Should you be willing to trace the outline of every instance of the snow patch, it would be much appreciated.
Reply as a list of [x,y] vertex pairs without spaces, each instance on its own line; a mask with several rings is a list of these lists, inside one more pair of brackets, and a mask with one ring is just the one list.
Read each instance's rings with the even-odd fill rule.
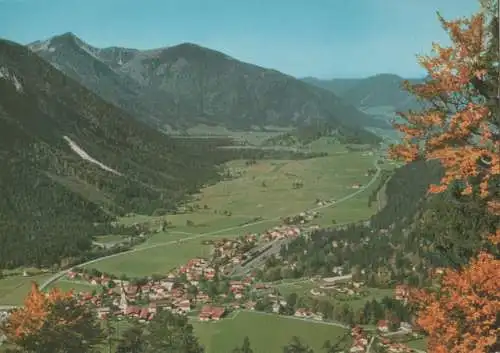
[[87,153],[79,146],[67,136],[63,136],[63,138],[69,145],[71,149],[83,159],[89,162],[97,165],[102,169],[121,176],[122,174],[115,170],[107,166],[101,162],[93,158]]
[[3,79],[11,81],[11,82],[14,86],[17,92],[22,93],[23,93],[23,87],[18,78],[12,73],[10,73],[8,69],[4,67],[0,67],[0,79]]

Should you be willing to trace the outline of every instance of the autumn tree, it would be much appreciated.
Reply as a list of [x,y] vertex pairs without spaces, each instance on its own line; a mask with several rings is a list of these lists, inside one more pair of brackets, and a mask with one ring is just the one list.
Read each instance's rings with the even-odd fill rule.
[[[391,147],[390,152],[393,157],[411,161],[419,159],[440,160],[445,172],[440,184],[431,186],[430,193],[443,193],[458,189],[456,202],[476,202],[495,215],[500,215],[500,110],[498,17],[494,9],[499,5],[497,0],[485,0],[480,2],[483,10],[469,18],[448,21],[439,16],[442,26],[449,34],[452,44],[449,48],[433,44],[433,54],[418,58],[429,75],[424,83],[412,85],[406,83],[407,89],[423,101],[422,111],[399,114],[407,122],[394,125],[404,135],[402,143]],[[498,229],[492,234],[479,234],[490,242],[492,246],[479,248],[467,265],[454,269],[448,269],[438,283],[438,291],[416,290],[410,298],[418,310],[418,323],[429,335],[428,352],[433,353],[489,353],[499,351],[500,321],[500,263],[498,255],[500,233]]]
[[417,322],[429,335],[429,352],[443,353],[448,352],[452,353],[465,352],[474,353],[497,352],[500,347],[498,343],[498,336],[500,332],[500,319],[498,313],[500,313],[500,277],[500,261],[490,254],[482,252],[461,270],[447,269],[441,281],[438,291],[414,290],[411,297],[420,309]]
[[84,305],[80,305],[74,298],[71,292],[66,293],[54,288],[48,293],[42,292],[36,283],[33,283],[31,290],[26,298],[23,306],[13,311],[9,317],[2,325],[0,332],[6,335],[8,342],[14,345],[21,351],[25,353],[61,353],[66,352],[83,353],[94,352],[95,347],[102,342],[103,336],[99,325],[92,311]]

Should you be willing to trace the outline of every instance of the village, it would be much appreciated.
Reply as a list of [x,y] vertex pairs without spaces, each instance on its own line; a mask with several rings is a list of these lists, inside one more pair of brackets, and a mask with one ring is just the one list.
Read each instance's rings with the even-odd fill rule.
[[[147,324],[159,310],[168,310],[178,314],[186,315],[191,319],[201,321],[219,321],[240,311],[255,311],[258,301],[267,300],[271,305],[270,314],[282,315],[287,302],[273,290],[273,284],[258,281],[252,271],[244,276],[232,277],[235,267],[241,267],[261,256],[265,255],[267,250],[258,252],[260,248],[269,249],[269,244],[302,236],[307,236],[311,229],[303,226],[307,221],[300,222],[306,217],[315,217],[310,214],[301,215],[288,221],[297,225],[285,225],[273,228],[260,234],[247,234],[235,239],[217,239],[203,242],[213,247],[211,259],[195,258],[162,277],[156,276],[139,280],[127,280],[91,269],[74,268],[67,273],[66,280],[87,283],[102,289],[98,291],[73,293],[80,303],[93,305],[100,319],[133,320]],[[342,295],[354,298],[361,296],[365,283],[355,281],[339,267],[333,270],[338,277],[326,278],[311,278],[307,281],[315,285],[308,292],[313,296]],[[385,347],[389,353],[413,352],[404,344],[391,341],[393,335],[413,335],[411,324],[402,321],[396,329],[386,320],[379,320],[375,329],[368,333],[377,338],[376,344]],[[353,341],[350,351],[362,353],[367,351],[368,341],[367,333],[357,325],[351,328]],[[326,320],[322,314],[306,308],[298,308],[291,314],[291,318],[320,322]],[[405,286],[398,286],[394,294],[397,300],[406,301],[408,291]],[[335,278],[347,279],[339,282]],[[339,323],[340,327],[349,327]]]
[[[146,324],[153,319],[159,310],[168,310],[202,322],[222,320],[241,311],[265,311],[269,314],[282,315],[301,320],[320,322],[327,320],[322,313],[303,307],[298,307],[292,311],[283,309],[287,307],[287,301],[277,292],[273,283],[268,283],[257,280],[254,271],[263,263],[258,261],[271,255],[279,257],[280,248],[298,237],[307,237],[316,227],[306,225],[313,219],[318,216],[317,212],[305,212],[283,219],[283,225],[272,228],[259,234],[246,234],[236,238],[211,239],[203,241],[204,245],[213,247],[209,259],[196,258],[162,276],[158,275],[140,279],[129,279],[87,268],[74,267],[65,275],[64,281],[94,286],[96,290],[73,292],[76,299],[81,305],[89,305],[95,309],[99,320],[132,320]],[[332,272],[336,277],[325,278],[317,277],[304,280],[310,287],[307,293],[313,297],[341,296],[348,299],[362,298],[365,291],[365,283],[353,280],[351,274],[347,274],[343,267],[335,267]],[[392,335],[412,335],[412,325],[403,321],[396,327],[386,320],[380,320],[370,334],[377,333],[377,344],[386,348],[388,352],[397,353],[412,352],[406,345],[391,342]],[[351,328],[353,341],[350,352],[367,352],[368,342],[367,333],[357,325]],[[397,286],[393,298],[405,302],[409,291],[405,286]],[[258,302],[267,302],[267,309],[258,308]],[[332,323],[341,327],[348,328],[349,326],[339,323]]]

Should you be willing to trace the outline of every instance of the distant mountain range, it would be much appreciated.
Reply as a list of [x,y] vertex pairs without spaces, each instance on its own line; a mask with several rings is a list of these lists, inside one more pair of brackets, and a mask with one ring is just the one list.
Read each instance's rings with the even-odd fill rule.
[[[399,76],[392,74],[379,74],[368,78],[356,79],[340,79],[322,80],[310,77],[303,78],[302,81],[332,92],[343,99],[346,102],[364,110],[365,109],[381,107],[392,108],[393,111],[406,111],[410,109],[419,109],[421,106],[414,96],[410,94],[402,88],[402,84],[405,79]],[[412,83],[417,83],[423,81],[423,79],[407,79]]]
[[[46,266],[56,263],[61,257],[70,258],[89,248],[93,234],[110,234],[109,222],[116,216],[132,211],[147,214],[160,209],[166,210],[173,209],[190,193],[197,192],[201,186],[219,180],[218,164],[228,161],[221,152],[214,153],[221,141],[171,138],[136,120],[126,112],[107,102],[55,68],[25,47],[11,42],[0,40],[0,190],[0,268],[23,265]],[[107,66],[96,60],[93,67],[107,74]]]
[[108,101],[129,112],[137,118],[159,128],[183,129],[200,123],[212,125],[223,125],[230,128],[246,129],[253,126],[266,126],[305,125],[318,121],[326,121],[333,125],[359,129],[369,126],[384,127],[384,123],[365,114],[330,92],[305,83],[295,78],[276,71],[241,62],[222,53],[189,43],[151,50],[143,50],[115,47],[101,49],[91,46],[70,32],[50,39],[29,44],[29,48],[61,71],[76,80]]

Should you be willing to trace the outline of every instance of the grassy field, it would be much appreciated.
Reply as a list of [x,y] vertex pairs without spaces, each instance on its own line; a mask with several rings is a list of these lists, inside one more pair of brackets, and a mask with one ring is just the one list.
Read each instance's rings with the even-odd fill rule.
[[[316,206],[316,200],[339,199],[356,191],[351,185],[355,183],[365,184],[372,178],[365,175],[367,169],[372,168],[374,157],[365,155],[360,152],[346,152],[342,146],[323,143],[319,140],[313,149],[334,152],[329,156],[305,160],[270,160],[258,161],[255,165],[247,166],[244,161],[234,161],[228,164],[228,168],[242,170],[242,176],[207,187],[197,196],[193,206],[198,205],[199,209],[191,213],[162,216],[161,217],[135,216],[124,217],[121,221],[127,224],[147,222],[154,228],[165,220],[171,224],[171,228],[166,232],[156,234],[138,247],[144,250],[106,260],[90,265],[100,270],[118,274],[123,273],[134,276],[150,275],[152,273],[163,273],[185,262],[190,258],[198,256],[206,256],[209,248],[201,245],[201,237],[234,237],[250,232],[259,232],[279,224],[280,217],[293,215]],[[367,205],[368,190],[341,205],[323,209],[317,223],[321,225],[331,225],[333,218],[338,224],[365,219],[375,212],[376,205],[369,209]],[[295,180],[302,180],[303,188],[295,189],[292,184]],[[257,225],[246,225],[258,217],[262,219]],[[159,244],[165,245],[154,248],[148,248]]]
[[281,352],[283,346],[289,342],[292,336],[298,336],[305,342],[311,346],[316,352],[320,352],[323,344],[327,340],[334,342],[345,334],[345,330],[339,327],[318,323],[314,323],[271,315],[248,312],[240,312],[232,319],[227,319],[219,322],[207,323],[193,323],[195,331],[201,342],[205,347],[207,353],[218,353],[231,352],[236,346],[240,346],[245,336],[249,337],[254,353],[264,353]]
[[47,291],[54,287],[56,287],[60,289],[60,290],[67,291],[73,290],[76,292],[91,292],[94,290],[99,290],[99,286],[91,285],[90,283],[80,282],[71,281],[63,279],[61,279],[56,282],[52,284],[47,287]]
[[426,350],[427,348],[427,339],[425,338],[420,338],[422,339],[418,339],[407,342],[406,344],[410,347],[414,349],[422,350]]
[[48,273],[39,275],[26,277],[20,276],[11,276],[1,279],[0,280],[0,305],[19,305],[23,303],[25,297],[31,288],[32,280],[40,284],[53,275]]
[[260,131],[257,129],[254,131],[240,131],[242,132],[235,131],[231,131],[223,127],[217,126],[209,126],[201,124],[188,129],[187,132],[190,136],[204,136],[231,137],[237,140],[241,141],[245,141],[249,144],[259,146],[267,139],[285,132],[291,131],[295,130],[293,128],[275,127],[271,126],[267,127],[270,131]]

